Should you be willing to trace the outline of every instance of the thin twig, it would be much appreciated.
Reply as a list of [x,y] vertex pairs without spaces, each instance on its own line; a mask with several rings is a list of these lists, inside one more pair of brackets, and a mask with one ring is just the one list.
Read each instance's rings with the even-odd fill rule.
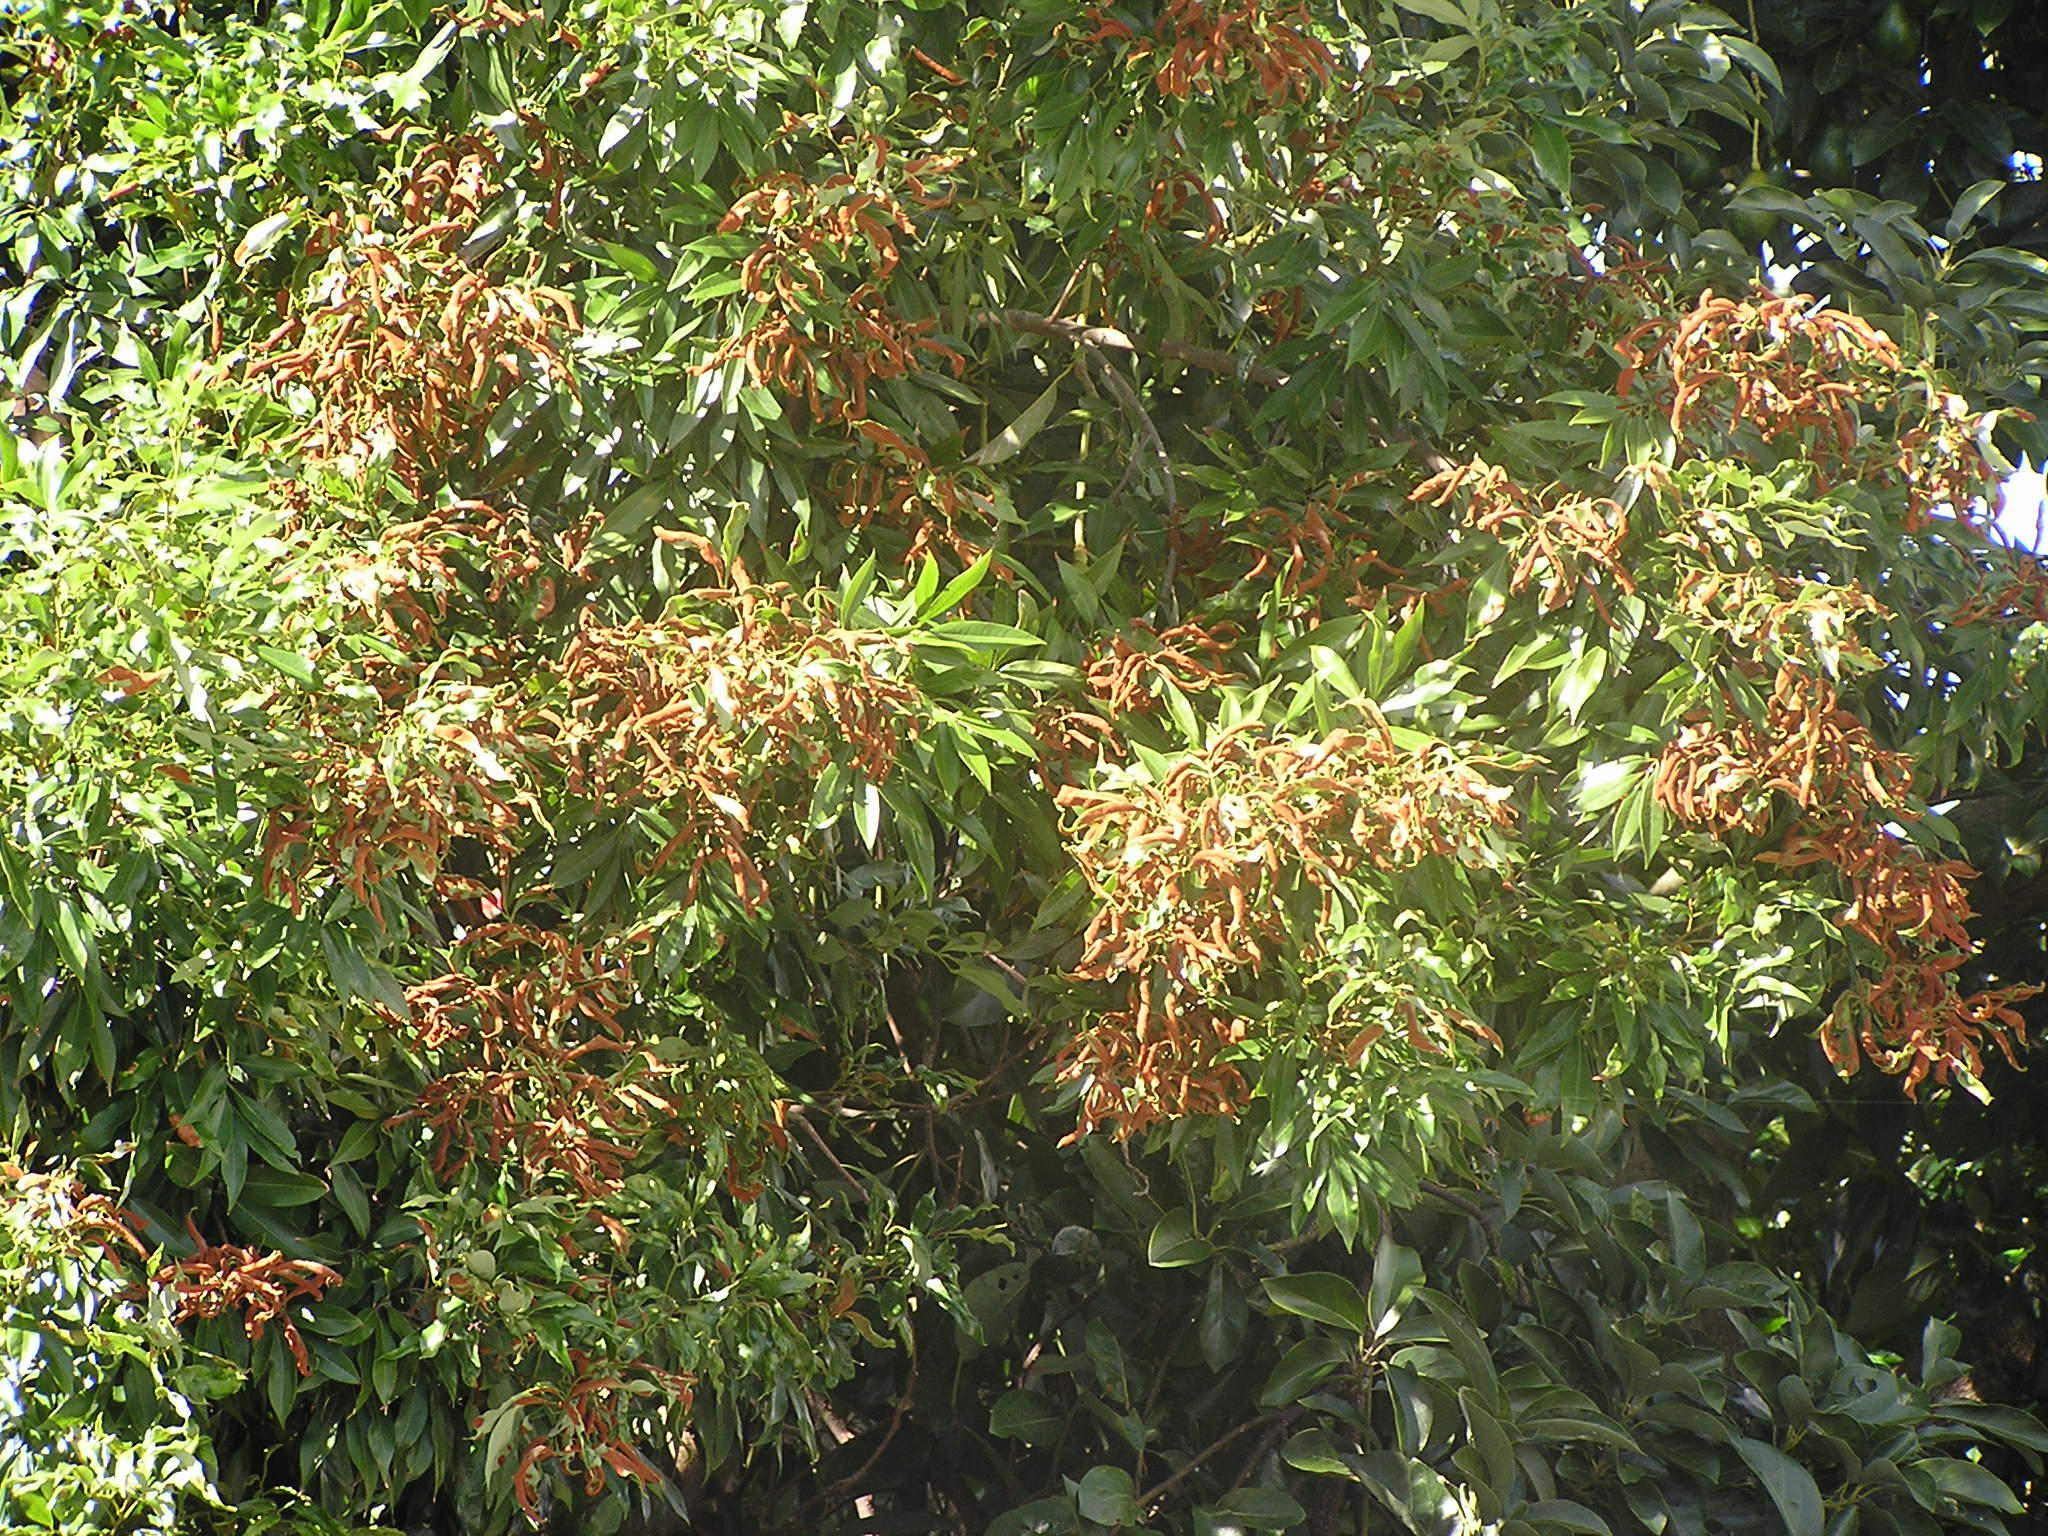
[[1165,480],[1165,492],[1169,513],[1177,517],[1178,505],[1171,458],[1156,425],[1145,408],[1133,384],[1113,366],[1104,365],[1101,375],[1104,383],[1132,421],[1160,464]]
[[836,1155],[804,1112],[804,1106],[791,1104],[786,1111],[786,1118],[794,1121],[806,1134],[847,1183],[858,1200],[865,1205],[870,1201],[869,1193]]
[[[894,1439],[910,1406],[918,1372],[918,1359],[913,1346],[909,1351],[906,1378],[887,1426],[874,1449],[860,1467],[821,1489],[805,1502],[797,1517],[799,1521],[815,1509],[821,1511],[859,1486],[873,1469]],[[871,1509],[861,1512],[863,1518],[869,1518]]]
[[1285,1409],[1274,1410],[1238,1424],[1196,1453],[1181,1467],[1144,1492],[1138,1501],[1141,1508],[1147,1508],[1171,1491],[1203,1464],[1241,1437],[1255,1429],[1269,1425],[1276,1430],[1283,1430],[1299,1416],[1302,1410],[1296,1405]]

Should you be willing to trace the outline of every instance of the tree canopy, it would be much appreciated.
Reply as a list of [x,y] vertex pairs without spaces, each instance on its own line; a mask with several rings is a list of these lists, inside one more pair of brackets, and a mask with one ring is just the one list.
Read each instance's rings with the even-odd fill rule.
[[1859,138],[1846,175],[1768,176],[1806,90],[1730,15],[1675,0],[874,4],[299,0],[256,7],[43,0],[0,17],[9,429],[0,436],[0,1116],[11,1150],[0,1242],[0,1529],[961,1531],[1872,1532],[1994,1531],[2042,1500],[2039,1381],[1990,1324],[2037,1327],[2039,1148],[2005,1141],[2048,971],[2032,904],[2048,630],[2041,569],[1990,525],[2001,472],[2039,444],[2044,272],[2005,216],[2024,179],[1958,148],[1909,196]]

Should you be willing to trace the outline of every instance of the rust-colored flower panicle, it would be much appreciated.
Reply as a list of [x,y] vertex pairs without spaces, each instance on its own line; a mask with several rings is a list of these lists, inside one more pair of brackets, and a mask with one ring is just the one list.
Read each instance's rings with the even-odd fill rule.
[[1937,860],[1895,834],[1871,826],[1869,817],[1856,809],[1821,808],[1795,825],[1778,851],[1758,856],[1782,867],[1825,866],[1841,874],[1853,896],[1838,925],[1882,948],[1948,946],[1966,952],[1974,946],[1966,925],[1973,915],[1964,886],[1977,872],[1961,860]]
[[44,1236],[53,1236],[69,1251],[77,1255],[94,1248],[110,1260],[146,1259],[150,1254],[137,1235],[142,1226],[140,1218],[103,1193],[89,1190],[77,1176],[67,1171],[32,1172],[11,1161],[0,1161],[0,1185],[4,1185],[9,1219],[27,1223]]
[[1313,896],[1321,920],[1332,921],[1344,882],[1362,866],[1391,871],[1435,854],[1481,864],[1491,859],[1490,836],[1511,825],[1510,793],[1443,742],[1404,752],[1385,731],[1340,730],[1318,742],[1280,739],[1247,725],[1182,760],[1157,785],[1140,781],[1109,791],[1063,787],[1056,796],[1067,817],[1068,845],[1100,903],[1076,974],[1097,979],[1161,967],[1184,984],[1221,970],[1262,964],[1289,929],[1290,910],[1298,896]]
[[1509,590],[1519,593],[1533,584],[1540,589],[1545,613],[1564,607],[1583,589],[1604,621],[1609,618],[1601,589],[1604,582],[1625,593],[1635,592],[1635,579],[1620,557],[1629,532],[1626,514],[1615,500],[1585,496],[1555,484],[1536,494],[1516,484],[1504,470],[1475,457],[1470,463],[1448,468],[1418,486],[1409,499],[1440,507],[1463,496],[1467,524],[1501,539],[1514,554]]
[[635,1445],[626,1421],[635,1409],[641,1417],[667,1418],[687,1414],[694,1401],[695,1378],[641,1361],[600,1360],[579,1349],[567,1350],[570,1380],[527,1387],[505,1406],[529,1423],[538,1420],[543,1431],[527,1440],[511,1478],[515,1499],[527,1518],[537,1524],[544,1520],[538,1483],[539,1470],[551,1460],[571,1475],[581,1475],[585,1494],[594,1497],[603,1491],[608,1473],[643,1485],[661,1482],[662,1474]]
[[1169,0],[1148,37],[1094,4],[1088,7],[1083,24],[1093,29],[1076,40],[1085,45],[1109,42],[1124,44],[1128,58],[1145,61],[1152,69],[1151,82],[1160,95],[1174,99],[1217,95],[1221,88],[1238,79],[1248,80],[1257,101],[1272,110],[1313,96],[1332,79],[1336,62],[1330,48],[1310,32],[1313,18],[1304,3],[1272,5],[1259,0]]
[[888,777],[905,736],[915,729],[917,694],[901,675],[901,646],[888,636],[847,630],[809,615],[782,590],[750,586],[707,601],[699,617],[615,626],[587,621],[572,642],[561,668],[569,699],[558,723],[570,792],[612,802],[659,803],[678,829],[655,863],[687,857],[691,893],[714,866],[726,872],[743,903],[754,907],[767,898],[767,882],[752,850],[768,795],[791,795],[839,752],[851,768],[876,784]]
[[277,1321],[301,1376],[311,1374],[310,1354],[288,1309],[295,1300],[318,1301],[328,1286],[341,1284],[342,1276],[326,1264],[233,1244],[206,1242],[188,1217],[186,1227],[195,1245],[195,1252],[160,1269],[153,1283],[170,1291],[175,1299],[174,1322],[217,1317],[229,1311],[241,1311],[245,1333],[252,1341],[261,1339],[269,1324]]
[[[1110,789],[1061,788],[1068,847],[1098,902],[1073,977],[1119,985],[1128,1001],[1072,1042],[1062,1056],[1061,1079],[1088,1084],[1083,1129],[1106,1118],[1114,1102],[1122,1135],[1183,1103],[1223,1101],[1233,1080],[1221,1055],[1236,1038],[1233,1011],[1209,1006],[1204,995],[1235,980],[1254,977],[1278,957],[1314,961],[1321,951],[1315,933],[1340,927],[1351,881],[1364,869],[1394,870],[1437,855],[1477,865],[1496,861],[1496,838],[1511,825],[1510,790],[1486,777],[1483,764],[1440,742],[1404,751],[1385,729],[1341,730],[1318,741],[1277,739],[1261,727],[1245,726],[1182,759],[1157,783],[1134,779]],[[1185,1081],[1164,1076],[1170,1063],[1196,1074]]]
[[1932,858],[1904,838],[1895,824],[1910,817],[1911,762],[1907,754],[1878,747],[1867,724],[1840,705],[1833,684],[1788,661],[1781,669],[1761,723],[1739,716],[1728,726],[1699,720],[1684,727],[1659,760],[1654,781],[1655,798],[1677,821],[1722,835],[1764,833],[1777,818],[1780,794],[1798,811],[1777,847],[1756,855],[1762,863],[1830,870],[1847,885],[1849,900],[1834,924],[1876,954],[1882,972],[1851,981],[1823,1026],[1821,1042],[1837,1068],[1852,1074],[1865,1059],[1903,1077],[1910,1097],[1926,1079],[1947,1083],[1959,1070],[1976,1079],[1986,1038],[2010,1059],[2026,1028],[2014,1006],[2042,989],[2021,984],[1963,996],[1954,974],[1975,951],[1965,884],[1977,873],[1961,860]]
[[1719,438],[1748,425],[1769,441],[1790,435],[1811,436],[1811,447],[1821,464],[1841,466],[1857,445],[1858,403],[1888,392],[1904,366],[1896,342],[1857,316],[1817,306],[1810,297],[1758,291],[1741,300],[1707,291],[1687,315],[1646,320],[1616,344],[1625,364],[1618,391],[1626,396],[1636,378],[1655,366],[1660,395],[1674,435]]
[[[402,711],[382,712],[366,737],[353,737],[342,727],[317,731],[307,755],[307,799],[277,807],[267,825],[262,855],[265,889],[283,894],[298,910],[308,882],[335,879],[382,922],[381,886],[407,872],[436,889],[447,883],[450,856],[461,839],[473,840],[500,868],[511,859],[534,801],[523,733],[489,690],[449,684]],[[467,887],[447,894],[474,895]]]
[[1962,1070],[1973,1079],[1982,1077],[1982,1044],[1988,1039],[2016,1070],[2022,1067],[2015,1048],[2027,1042],[2027,1024],[2016,1005],[2042,992],[2040,985],[2014,984],[1964,996],[1954,973],[1968,959],[1966,954],[1917,956],[1889,964],[1877,978],[1854,981],[1838,1000],[1823,1025],[1820,1040],[1830,1061],[1847,1076],[1853,1074],[1865,1057],[1885,1072],[1902,1076],[1902,1089],[1913,1099],[1924,1082],[1948,1083]]
[[302,296],[280,295],[282,323],[252,349],[247,376],[281,399],[302,388],[312,396],[314,417],[297,437],[308,453],[358,475],[385,461],[408,492],[419,496],[455,462],[477,463],[486,426],[506,399],[525,381],[568,385],[574,378],[566,349],[582,324],[567,294],[521,280],[495,281],[461,254],[484,209],[500,190],[496,152],[474,135],[432,145],[416,159],[407,180],[388,203],[383,228],[376,211],[334,216],[314,238],[313,249],[329,251],[328,264]]
[[[975,479],[986,473],[966,467],[935,467],[929,455],[894,430],[871,418],[851,420],[851,430],[873,450],[866,456],[847,454],[834,460],[828,479],[844,525],[857,528],[879,526],[903,530],[910,535],[901,560],[907,567],[942,551],[969,565],[983,553],[997,519],[996,501]],[[1007,567],[997,566],[999,578],[1008,579]]]
[[1170,987],[1156,998],[1140,984],[1126,1006],[1101,1014],[1062,1044],[1057,1063],[1058,1080],[1082,1084],[1076,1127],[1066,1143],[1108,1127],[1120,1140],[1137,1136],[1156,1124],[1195,1114],[1231,1114],[1241,1110],[1248,1087],[1242,1074],[1226,1055],[1243,1037],[1246,1025],[1236,1010],[1176,999]]
[[1997,495],[1999,478],[1981,444],[2001,413],[1974,412],[1963,398],[1939,386],[1924,369],[1910,369],[1894,339],[1860,317],[1820,305],[1807,296],[1757,292],[1738,300],[1709,292],[1685,315],[1658,314],[1640,322],[1615,345],[1624,363],[1617,390],[1626,397],[1639,380],[1647,383],[1682,447],[1709,455],[1724,452],[1745,429],[1771,444],[1790,439],[1813,467],[1819,489],[1845,481],[1904,490],[1903,527],[1913,533],[1941,514],[1975,526],[1985,504]]
[[584,1199],[596,1202],[616,1190],[640,1144],[674,1120],[679,1109],[661,1064],[633,1043],[622,1017],[635,996],[631,943],[592,946],[562,931],[500,920],[467,933],[455,948],[456,968],[407,989],[405,1015],[389,1017],[423,1052],[452,1059],[452,1068],[422,1088],[416,1107],[397,1118],[422,1120],[434,1139],[434,1173],[445,1177],[481,1153],[496,1163],[509,1159],[535,1184],[560,1176]]
[[1846,807],[1892,814],[1902,809],[1912,781],[1909,756],[1877,747],[1867,724],[1841,705],[1833,683],[1789,661],[1780,669],[1760,722],[1736,712],[1728,725],[1701,718],[1686,724],[1661,754],[1654,776],[1655,800],[1683,825],[1706,827],[1720,834],[1764,831],[1776,815],[1772,794],[1783,793],[1802,811]]
[[[870,383],[905,377],[920,367],[943,365],[957,375],[966,367],[964,357],[932,336],[935,320],[905,318],[882,295],[902,258],[900,241],[916,237],[907,206],[942,207],[949,197],[928,188],[926,180],[954,169],[958,157],[927,154],[896,165],[886,141],[877,141],[874,167],[864,178],[846,171],[814,182],[788,171],[765,176],[734,202],[718,227],[721,234],[747,233],[758,242],[740,264],[740,282],[753,318],[696,369],[703,373],[738,361],[752,385],[806,401],[813,418],[856,422],[868,416]],[[902,191],[889,190],[882,177],[891,170]]]
[[1170,686],[1185,694],[1206,692],[1227,682],[1232,674],[1221,665],[1240,635],[1237,625],[1226,621],[1211,625],[1189,622],[1159,631],[1139,620],[1114,636],[1107,649],[1092,656],[1085,667],[1085,687],[1091,698],[1110,716],[1154,713],[1163,707],[1161,689]]
[[1676,611],[1716,638],[1716,643],[1734,654],[1799,663],[1818,673],[1836,674],[1850,661],[1860,670],[1877,665],[1878,657],[1859,632],[1859,625],[1880,623],[1888,611],[1875,597],[1854,582],[1828,583],[1797,577],[1757,563],[1726,571],[1716,564],[1707,542],[1695,534],[1673,536],[1671,542],[1705,563],[1688,559],[1680,568],[1674,598]]

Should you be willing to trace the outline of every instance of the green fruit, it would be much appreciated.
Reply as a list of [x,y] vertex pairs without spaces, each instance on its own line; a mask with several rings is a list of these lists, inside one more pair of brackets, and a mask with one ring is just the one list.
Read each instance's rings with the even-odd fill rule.
[[1922,40],[1920,24],[1901,0],[1893,0],[1878,17],[1871,38],[1871,47],[1883,58],[1900,65],[1917,63],[1922,57]]
[[[1777,228],[1778,220],[1776,215],[1762,210],[1731,207],[1727,215],[1727,227],[1746,244],[1754,246],[1769,238]],[[1776,179],[1768,172],[1757,168],[1745,176],[1739,184],[1738,192],[1776,185]]]
[[1814,179],[1823,186],[1842,186],[1853,182],[1855,174],[1850,131],[1846,125],[1834,124],[1826,128],[1815,141],[1809,153],[1809,169]]
[[1693,190],[1704,190],[1718,184],[1721,178],[1720,167],[1715,156],[1705,148],[1689,140],[1680,140],[1673,146],[1672,161],[1674,169],[1685,186]]

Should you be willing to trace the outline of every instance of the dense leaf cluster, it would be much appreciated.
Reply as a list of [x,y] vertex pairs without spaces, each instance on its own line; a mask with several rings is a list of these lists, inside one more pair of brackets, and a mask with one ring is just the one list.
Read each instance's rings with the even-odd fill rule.
[[[1970,249],[1964,197],[1946,244],[1860,192],[1742,194],[1871,268],[1917,315],[1768,291],[1666,159],[1757,124],[1775,67],[1729,17],[1698,6],[1419,0],[1359,8],[1174,0],[1158,7],[310,0],[253,9],[47,2],[4,18],[8,425],[0,441],[0,1121],[16,1150],[0,1296],[22,1390],[0,1411],[0,1516],[23,1529],[1100,1530],[1724,1531],[1993,1530],[2038,1490],[2048,1435],[1966,1372],[1935,1300],[1863,1337],[1823,1309],[1768,1174],[1838,1072],[1952,1113],[2024,1064],[2035,969],[1978,941],[1969,831],[1936,809],[2018,772],[2048,702],[2042,575],[1983,519],[2039,376],[2025,270]],[[82,1433],[126,1449],[118,1507],[61,1449]]]

